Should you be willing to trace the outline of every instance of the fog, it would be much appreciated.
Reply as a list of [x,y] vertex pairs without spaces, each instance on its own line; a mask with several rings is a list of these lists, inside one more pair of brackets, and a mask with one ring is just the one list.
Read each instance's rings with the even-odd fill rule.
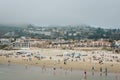
[[119,28],[120,22],[120,0],[0,0],[0,24],[29,24],[46,25],[73,25],[84,24],[98,26],[114,27]]

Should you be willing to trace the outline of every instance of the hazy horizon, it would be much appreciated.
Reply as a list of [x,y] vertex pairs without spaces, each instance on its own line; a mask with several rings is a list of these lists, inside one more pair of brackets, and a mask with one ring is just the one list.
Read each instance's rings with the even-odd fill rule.
[[82,24],[91,25],[95,27],[115,28],[119,28],[120,26],[120,11],[119,9],[120,5],[120,1],[118,0],[99,0],[101,1],[93,0],[0,0],[0,24],[27,24],[44,25],[77,25]]

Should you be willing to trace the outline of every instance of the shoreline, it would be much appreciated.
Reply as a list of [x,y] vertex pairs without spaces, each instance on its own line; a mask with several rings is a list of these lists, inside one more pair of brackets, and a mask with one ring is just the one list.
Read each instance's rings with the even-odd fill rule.
[[[107,63],[100,65],[102,64],[95,63],[83,62],[77,61],[79,62],[67,62],[67,64],[63,64],[65,63],[62,61],[59,63],[55,62],[57,61],[51,60],[37,60],[33,59],[32,61],[26,62],[28,61],[18,60],[12,59],[8,58],[10,59],[3,57],[0,56],[0,63],[5,64],[11,64],[22,65],[26,65],[27,64],[29,66],[38,66],[42,68],[44,66],[47,68],[55,68],[53,67],[58,68],[60,69],[62,66],[62,69],[70,70],[72,67],[72,70],[82,70],[93,71],[91,70],[93,66],[95,68],[95,72],[100,72],[100,67],[104,68],[103,69],[103,72],[106,67],[108,68],[108,74],[109,72],[112,73],[120,73],[120,64],[113,64],[113,67],[112,65],[111,67],[112,63]],[[10,60],[10,63],[8,63],[8,60]]]
[[[34,57],[35,56],[27,57],[22,57],[20,54],[17,58],[16,56],[15,58],[17,50],[11,50],[9,51],[1,50],[0,53],[3,54],[1,57],[0,55],[0,63],[4,63],[8,64],[8,62],[9,60],[11,64],[15,64],[30,65],[43,67],[44,65],[46,68],[53,67],[51,68],[55,67],[58,68],[62,67],[64,69],[70,69],[72,68],[74,70],[84,70],[91,71],[93,66],[95,69],[95,71],[100,72],[100,67],[102,67],[104,72],[105,67],[106,68],[107,68],[109,73],[110,72],[116,73],[116,72],[120,73],[120,62],[116,62],[116,59],[117,58],[113,58],[113,56],[117,56],[118,57],[117,59],[120,60],[120,54],[113,54],[112,52],[103,50],[97,50],[85,51],[71,50],[67,50],[51,49],[44,49],[38,48],[40,49],[23,50],[21,51],[27,51],[32,53],[35,54],[39,53],[40,54],[43,56],[47,57],[45,58],[40,60]],[[62,55],[67,52],[70,53],[75,53],[73,52],[80,53],[81,55],[79,59],[75,58],[73,58],[69,57],[69,61],[68,59],[66,64],[64,64],[64,59],[67,58],[68,58],[68,56],[56,56],[58,55]],[[99,64],[99,60],[94,60],[93,57],[94,55],[96,58],[100,58],[105,57],[103,59],[103,61],[104,59],[103,64]],[[4,56],[4,54],[8,54],[6,53],[13,53],[13,55],[11,55],[8,57]],[[31,58],[30,62],[29,60],[28,62],[28,58]],[[109,60],[113,60],[112,62]],[[52,57],[52,59],[49,58]],[[85,58],[85,62],[84,60]],[[59,60],[61,61],[58,61]]]

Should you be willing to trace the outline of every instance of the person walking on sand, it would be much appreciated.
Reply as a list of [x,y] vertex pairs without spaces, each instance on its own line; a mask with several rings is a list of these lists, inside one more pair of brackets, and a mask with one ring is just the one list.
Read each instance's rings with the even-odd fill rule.
[[92,67],[92,75],[94,75],[94,67]]
[[85,74],[87,74],[85,69],[84,72],[84,79],[88,78],[87,77],[87,75]]
[[71,73],[72,71],[72,66],[71,68]]
[[107,76],[107,72],[108,72],[107,68],[105,68],[105,76]]
[[115,76],[115,80],[118,80],[118,75],[116,71]]
[[25,69],[29,68],[28,67],[27,63],[26,65],[25,63]]
[[100,76],[102,76],[102,67],[100,67]]
[[67,69],[65,69],[65,75],[67,75]]
[[44,63],[42,67],[42,72],[46,71],[46,67]]
[[10,62],[12,61],[8,60],[8,66],[10,66]]
[[53,71],[53,75],[56,75],[56,68],[54,66]]

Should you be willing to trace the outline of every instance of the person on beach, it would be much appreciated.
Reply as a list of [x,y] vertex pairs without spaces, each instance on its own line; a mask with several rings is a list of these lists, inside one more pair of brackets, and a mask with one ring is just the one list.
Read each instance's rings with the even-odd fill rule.
[[62,74],[62,65],[60,68],[60,74]]
[[72,71],[72,66],[71,68],[71,73]]
[[94,67],[92,67],[92,75],[94,75]]
[[107,72],[108,72],[107,68],[105,68],[105,74],[107,77]]
[[66,66],[66,59],[64,59],[64,63]]
[[102,67],[100,67],[100,76],[102,76]]
[[12,61],[8,60],[8,66],[10,66],[10,62]]
[[86,74],[86,70],[84,70],[84,79],[88,78],[87,77]]
[[83,57],[83,62],[85,62],[85,59]]
[[67,69],[65,69],[65,75],[67,75]]
[[53,75],[56,75],[56,68],[54,66],[53,71]]
[[29,68],[28,67],[27,63],[26,65],[25,63],[25,69]]
[[59,68],[62,69],[62,66]]
[[58,59],[58,64],[60,64],[60,59]]
[[42,65],[42,74],[44,71],[44,67]]
[[43,64],[42,68],[42,72],[43,74],[45,70],[46,72],[46,68],[45,64]]
[[115,76],[115,80],[118,80],[118,75],[116,71]]

